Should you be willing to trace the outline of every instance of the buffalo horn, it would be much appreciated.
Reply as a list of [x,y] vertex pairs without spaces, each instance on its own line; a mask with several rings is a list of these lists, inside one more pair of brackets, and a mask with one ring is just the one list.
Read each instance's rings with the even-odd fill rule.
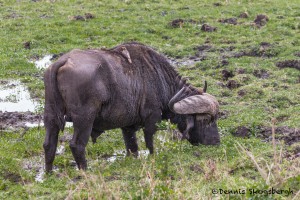
[[219,107],[219,104],[217,100],[211,95],[207,93],[203,93],[202,95],[198,95],[190,96],[181,100],[177,102],[173,105],[173,111],[179,114],[208,114],[214,117],[215,116],[217,115]]

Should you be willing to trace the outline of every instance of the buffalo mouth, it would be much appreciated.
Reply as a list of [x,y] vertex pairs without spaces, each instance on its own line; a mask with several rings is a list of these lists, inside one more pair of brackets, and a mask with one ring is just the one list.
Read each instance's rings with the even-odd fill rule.
[[189,133],[189,138],[188,140],[192,145],[197,146],[200,144],[207,145],[219,145],[220,143],[220,137],[217,126],[216,121],[212,121],[204,120],[202,121],[197,121],[195,125],[191,131]]

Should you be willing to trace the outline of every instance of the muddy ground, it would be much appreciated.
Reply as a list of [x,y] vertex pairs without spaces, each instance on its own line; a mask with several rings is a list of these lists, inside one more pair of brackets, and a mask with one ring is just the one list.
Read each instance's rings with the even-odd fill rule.
[[[19,129],[23,128],[27,129],[28,127],[37,126],[42,126],[43,119],[42,115],[29,112],[4,112],[0,111],[0,130],[11,129]],[[275,131],[277,140],[283,140],[287,145],[291,145],[295,143],[300,142],[300,129],[296,128],[291,128],[284,126],[276,127]],[[259,127],[255,135],[263,140],[263,141],[268,142],[272,141],[272,127]],[[232,134],[237,137],[248,138],[253,135],[250,129],[247,127],[242,126],[237,128],[238,129]],[[226,111],[218,113],[220,114],[220,118],[224,118],[225,115],[228,115],[228,112]]]
[[[275,127],[275,139],[279,140],[283,140],[287,145],[291,145],[295,143],[300,142],[300,129],[296,128],[290,128],[286,126],[281,126],[279,127]],[[272,127],[271,127],[261,126],[263,127],[258,127],[258,130],[254,134],[256,135],[264,141],[268,142],[272,141]],[[248,138],[252,136],[253,134],[250,129],[250,128],[243,126],[239,127],[238,127],[236,131],[232,134],[237,137]]]
[[42,115],[33,113],[34,112],[4,112],[0,111],[0,128],[1,130],[6,129],[16,129],[28,127],[37,126],[43,122]]

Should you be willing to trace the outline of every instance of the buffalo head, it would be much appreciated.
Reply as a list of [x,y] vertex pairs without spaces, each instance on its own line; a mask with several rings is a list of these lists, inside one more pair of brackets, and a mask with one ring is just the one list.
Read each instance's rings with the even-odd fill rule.
[[185,120],[185,130],[182,131],[183,138],[187,139],[191,144],[196,145],[202,144],[211,145],[216,145],[220,143],[220,138],[216,122],[218,113],[219,107],[218,101],[211,95],[207,93],[203,93],[198,95],[189,95],[190,90],[188,87],[184,87],[170,100],[169,105],[170,110],[177,114],[182,115]]

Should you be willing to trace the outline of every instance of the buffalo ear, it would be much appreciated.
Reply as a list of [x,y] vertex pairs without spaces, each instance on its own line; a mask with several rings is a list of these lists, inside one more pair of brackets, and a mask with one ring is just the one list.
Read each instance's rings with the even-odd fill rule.
[[199,95],[190,96],[179,101],[173,104],[173,111],[178,114],[208,114],[214,117],[217,115],[219,108],[219,104],[217,100],[211,95],[207,93],[203,93],[205,94]]

